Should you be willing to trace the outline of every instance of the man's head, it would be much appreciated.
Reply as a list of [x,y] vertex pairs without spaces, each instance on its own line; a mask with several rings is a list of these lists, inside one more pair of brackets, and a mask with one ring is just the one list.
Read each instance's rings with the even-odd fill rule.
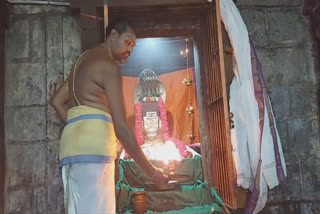
[[128,57],[132,54],[133,48],[135,45],[136,35],[132,24],[131,24],[127,21],[118,21],[113,23],[109,23],[108,27],[106,29],[106,37],[107,41],[109,40],[111,47],[111,52],[114,59],[122,64],[126,62]]

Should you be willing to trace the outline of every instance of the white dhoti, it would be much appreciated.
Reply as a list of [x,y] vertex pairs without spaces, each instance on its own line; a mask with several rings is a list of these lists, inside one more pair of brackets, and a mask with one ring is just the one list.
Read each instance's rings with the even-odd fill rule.
[[114,174],[115,166],[114,162],[110,163],[78,163],[74,164],[66,165],[62,167],[62,176],[64,188],[64,198],[66,214],[116,214],[115,197],[115,191]]

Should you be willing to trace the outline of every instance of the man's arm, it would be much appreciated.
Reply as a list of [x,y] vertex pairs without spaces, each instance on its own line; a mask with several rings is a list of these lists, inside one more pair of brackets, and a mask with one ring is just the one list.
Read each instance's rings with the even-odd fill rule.
[[67,119],[68,104],[69,98],[69,90],[68,77],[67,81],[66,79],[63,84],[59,89],[53,98],[51,104],[53,106],[57,113],[60,119],[65,123],[66,123]]
[[137,163],[145,172],[147,176],[152,177],[155,183],[166,183],[168,180],[161,171],[157,170],[152,164],[145,156],[143,152],[138,144],[134,135],[130,129],[128,125],[126,120],[122,96],[122,83],[121,74],[118,66],[112,64],[108,66],[108,71],[105,72],[104,85],[109,104],[109,108],[111,112],[113,122],[116,135],[121,142],[124,148],[127,152]]

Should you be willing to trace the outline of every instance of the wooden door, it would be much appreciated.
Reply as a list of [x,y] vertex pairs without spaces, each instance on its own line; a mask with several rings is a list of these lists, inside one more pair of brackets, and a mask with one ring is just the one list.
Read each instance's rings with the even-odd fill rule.
[[[200,31],[198,37],[198,44],[200,49],[199,53],[201,86],[202,88],[202,98],[200,101],[202,104],[202,132],[201,137],[202,139],[201,150],[206,152],[202,152],[202,154],[205,176],[209,184],[214,187],[227,205],[232,208],[244,207],[245,201],[245,192],[236,186],[236,177],[232,155],[232,149],[230,137],[230,122],[228,100],[228,90],[232,77],[231,62],[230,57],[224,60],[224,53],[230,51],[230,47],[223,47],[223,43],[222,33],[224,29],[221,22],[219,0],[216,0],[216,4],[211,6],[201,20]],[[225,70],[225,62],[229,68],[227,76]],[[229,48],[225,52],[224,48]],[[238,199],[244,199],[242,201]]]

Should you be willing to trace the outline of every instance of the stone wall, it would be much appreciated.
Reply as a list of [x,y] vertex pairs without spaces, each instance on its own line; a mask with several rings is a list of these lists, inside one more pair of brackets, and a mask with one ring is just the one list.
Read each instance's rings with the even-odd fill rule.
[[[69,72],[70,67],[80,52],[80,32],[77,15],[71,13],[67,7],[53,6],[11,5],[11,21],[8,33],[7,50],[6,95],[6,118],[7,140],[8,172],[7,214],[32,214],[41,213],[56,214],[63,213],[63,192],[58,164],[58,141],[62,126],[49,103],[50,99]],[[264,212],[273,214],[282,213],[319,213],[320,175],[319,118],[317,100],[318,75],[316,61],[315,43],[311,37],[310,24],[308,19],[302,15],[303,0],[238,0],[238,5],[257,49],[263,68],[264,75],[268,85],[287,163],[288,179],[278,187],[270,192],[270,200]]]
[[77,16],[71,13],[68,7],[19,5],[15,5],[10,8],[10,27],[8,31],[7,52],[6,95],[6,116],[8,171],[7,214],[54,214],[63,213],[63,192],[58,160],[58,140],[62,125],[57,118],[53,108],[49,105],[50,99],[62,82],[64,78],[69,72],[73,62],[80,52],[80,32]]
[[269,90],[281,139],[287,166],[288,177],[286,181],[269,193],[270,200],[264,212],[274,214],[281,213],[286,214],[295,213],[308,214],[320,212],[319,202],[320,198],[320,152],[319,129],[319,112],[317,98],[317,91],[319,76],[319,68],[317,64],[317,44],[313,39],[311,33],[310,20],[302,15],[304,0],[271,0],[267,1],[255,0],[238,0],[237,4],[245,21],[250,35],[254,41],[262,64],[263,71]]

